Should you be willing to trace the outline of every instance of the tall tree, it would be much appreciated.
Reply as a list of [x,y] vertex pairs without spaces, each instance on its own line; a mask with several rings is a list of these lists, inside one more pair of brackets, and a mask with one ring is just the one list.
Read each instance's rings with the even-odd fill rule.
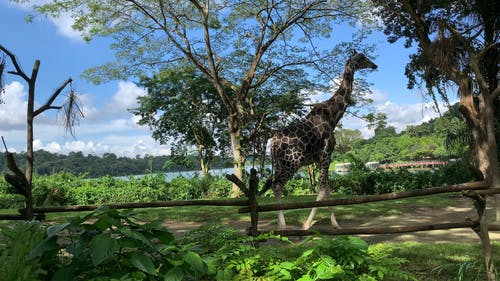
[[[408,48],[416,43],[417,52],[411,56],[406,68],[406,74],[409,79],[409,88],[415,87],[419,82],[424,82],[429,94],[436,100],[440,98],[448,102],[449,84],[456,86],[460,97],[459,110],[473,136],[478,166],[485,180],[491,183],[492,187],[500,187],[500,175],[498,171],[498,163],[496,133],[500,114],[498,107],[500,103],[499,71],[500,63],[500,17],[500,5],[498,1],[481,0],[461,1],[446,0],[440,1],[402,0],[395,1],[382,0],[372,0],[379,8],[379,15],[386,25],[385,29],[389,42],[394,42],[401,38],[405,39],[405,44]],[[500,208],[497,207],[497,219],[500,219]]]
[[[417,53],[412,55],[409,63],[406,68],[406,74],[409,79],[409,86],[413,87],[418,82],[423,81],[428,91],[436,101],[438,96],[448,102],[447,87],[451,83],[457,88],[460,99],[459,110],[473,136],[478,167],[484,179],[495,188],[500,188],[500,177],[498,163],[496,133],[495,127],[500,124],[494,120],[500,120],[500,97],[499,75],[500,61],[500,1],[480,0],[461,1],[455,0],[430,1],[414,0],[372,0],[379,8],[379,14],[386,26],[385,32],[388,36],[390,42],[394,42],[400,38],[405,38],[407,47],[417,42]],[[485,251],[486,268],[488,280],[496,280],[488,242],[482,243]],[[500,195],[496,195],[496,219],[500,222]],[[487,229],[481,233],[485,240],[489,240]]]
[[[35,110],[35,88],[40,64],[40,60],[35,60],[32,70],[31,76],[24,72],[15,55],[5,47],[0,44],[0,52],[4,54],[9,58],[14,70],[7,71],[7,73],[21,78],[28,84],[28,96],[26,117],[27,131],[26,164],[24,173],[19,169],[12,154],[7,151],[7,147],[4,141],[4,145],[6,150],[8,167],[15,175],[6,174],[5,179],[14,187],[13,192],[24,195],[25,201],[26,219],[30,220],[33,219],[32,178],[33,174],[34,158],[33,142],[34,138],[33,127],[35,117],[50,109],[64,110],[65,122],[65,127],[70,134],[73,134],[73,127],[83,115],[77,102],[77,95],[71,86],[72,79],[68,78],[51,94],[46,102]],[[54,103],[57,98],[68,85],[70,85],[70,89],[65,102],[60,106],[55,106]],[[0,67],[2,70],[6,68],[6,62],[4,59]],[[4,81],[1,77],[0,81]]]
[[363,140],[361,131],[354,129],[341,128],[337,130],[336,130],[334,134],[335,135],[336,145],[336,151],[339,153],[344,154],[348,152],[360,144],[362,140]]
[[147,89],[147,94],[138,98],[140,106],[130,111],[141,118],[138,123],[142,125],[147,125],[153,130],[152,137],[163,144],[174,139],[184,146],[195,146],[203,175],[209,171],[211,161],[216,151],[225,150],[228,145],[227,137],[222,133],[224,128],[223,123],[227,118],[227,111],[218,101],[217,93],[211,83],[196,69],[191,66],[186,66],[185,68],[172,70],[165,70],[151,77],[142,77],[139,85]]
[[340,69],[338,56],[343,56],[346,47],[353,45],[359,49],[363,49],[358,38],[329,46],[327,50],[316,45],[332,35],[334,24],[353,25],[373,20],[369,15],[369,1],[360,0],[340,1],[311,0],[305,1],[263,0],[240,1],[230,0],[213,1],[207,0],[143,0],[114,0],[92,1],[80,0],[54,1],[34,8],[37,12],[56,17],[64,13],[70,14],[75,21],[74,28],[83,32],[88,40],[96,36],[105,36],[115,39],[112,47],[116,50],[117,60],[108,64],[88,70],[87,76],[95,82],[99,82],[103,79],[124,78],[144,71],[189,63],[197,68],[214,87],[228,114],[226,122],[234,161],[235,175],[241,178],[243,165],[249,149],[241,144],[248,136],[244,129],[247,121],[251,119],[255,111],[254,96],[261,92],[256,90],[270,81],[271,76],[284,83],[300,78],[294,70],[299,69],[308,70],[309,78],[317,75],[324,82],[331,79],[332,69]]

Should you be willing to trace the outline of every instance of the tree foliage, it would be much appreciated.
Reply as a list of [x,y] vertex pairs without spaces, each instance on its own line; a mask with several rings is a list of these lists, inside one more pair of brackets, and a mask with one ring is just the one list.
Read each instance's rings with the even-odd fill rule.
[[499,104],[500,88],[498,84],[500,62],[500,22],[499,18],[500,6],[497,1],[478,0],[470,1],[455,1],[451,0],[433,1],[400,0],[398,1],[374,0],[379,15],[384,23],[389,42],[394,42],[403,38],[406,47],[417,45],[417,52],[411,55],[405,73],[409,79],[408,86],[412,88],[423,83],[428,92],[435,101],[441,99],[448,103],[449,97],[449,86],[453,85],[458,91],[460,98],[459,109],[473,137],[478,166],[485,179],[492,181],[493,185],[500,184],[498,172],[497,143],[496,139],[499,113],[497,109]]
[[[224,123],[227,118],[227,111],[218,101],[217,93],[211,83],[198,71],[192,67],[186,66],[185,68],[172,70],[165,70],[151,77],[142,77],[139,85],[147,89],[147,95],[138,98],[139,106],[131,111],[141,118],[138,123],[142,125],[148,125],[152,131],[152,136],[162,144],[175,142],[178,151],[185,147],[195,146],[203,172],[207,173],[211,162],[216,152],[225,152],[229,146],[228,136],[224,132]],[[181,152],[181,156],[187,154]]]
[[[471,162],[473,147],[471,140],[470,134],[460,117],[455,105],[441,116],[419,125],[411,125],[399,133],[396,132],[394,127],[385,125],[377,127],[375,134],[372,138],[354,141],[352,146],[343,153],[336,152],[334,155],[334,160],[342,162],[351,162],[350,155],[354,155],[363,164],[367,162],[376,161],[383,163],[401,162],[408,161],[419,161],[426,157],[443,160],[456,159],[461,159],[467,162]],[[336,135],[342,133],[343,130],[337,130]],[[340,148],[345,147],[341,143]],[[362,134],[358,131],[358,135]]]
[[221,1],[136,1],[132,0],[112,1],[95,1],[72,0],[68,1],[54,1],[35,7],[36,12],[52,16],[59,16],[63,13],[69,13],[75,21],[73,27],[81,31],[88,40],[96,36],[112,37],[117,60],[91,69],[85,74],[96,83],[105,79],[120,79],[150,70],[158,70],[189,64],[197,68],[214,87],[228,114],[227,129],[230,139],[236,175],[240,177],[249,148],[245,143],[255,132],[247,130],[250,121],[263,118],[255,114],[257,109],[256,96],[263,92],[258,89],[266,86],[295,85],[297,81],[314,79],[324,85],[338,73],[344,60],[343,55],[351,45],[363,50],[361,40],[366,33],[361,32],[348,42],[334,41],[327,47],[319,47],[320,43],[332,36],[334,25],[374,23],[373,18],[369,14],[370,1],[274,1],[264,0],[242,1],[225,0]]

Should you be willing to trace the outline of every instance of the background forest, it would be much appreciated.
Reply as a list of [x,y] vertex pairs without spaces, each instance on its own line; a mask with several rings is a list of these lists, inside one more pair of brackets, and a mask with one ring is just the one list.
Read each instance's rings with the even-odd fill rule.
[[[368,139],[364,139],[360,131],[340,128],[335,132],[337,143],[333,156],[334,162],[351,162],[353,157],[362,162],[377,161],[381,163],[390,163],[406,161],[416,161],[428,158],[446,160],[468,157],[470,138],[467,133],[466,128],[461,120],[455,106],[440,117],[416,126],[408,126],[404,131],[397,133],[394,127],[388,126],[383,122],[378,123],[375,129],[375,135]],[[106,153],[101,156],[85,155],[81,152],[73,152],[67,155],[55,154],[41,150],[36,152],[34,172],[39,175],[48,175],[60,172],[69,172],[75,175],[84,175],[91,178],[103,176],[121,176],[189,170],[200,170],[199,160],[195,151],[188,153],[189,149],[183,149],[181,154],[177,149],[171,155],[159,156],[138,156],[134,158],[120,157],[112,153]],[[211,162],[211,169],[227,168],[232,166],[232,159],[228,157],[214,156]],[[5,153],[0,153],[0,171],[7,172]],[[22,164],[25,157],[24,153],[18,153],[14,155],[18,163]]]

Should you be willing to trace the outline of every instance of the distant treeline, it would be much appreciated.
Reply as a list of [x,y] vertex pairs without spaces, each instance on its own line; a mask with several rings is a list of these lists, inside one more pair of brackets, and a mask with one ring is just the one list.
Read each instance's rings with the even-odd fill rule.
[[[55,154],[43,150],[35,151],[34,169],[34,173],[40,175],[47,175],[59,172],[70,172],[75,175],[82,174],[86,174],[90,178],[98,177],[107,175],[112,176],[121,176],[175,171],[194,170],[200,169],[198,159],[194,156],[184,165],[177,164],[172,160],[170,156],[136,156],[135,158],[119,157],[113,153],[106,153],[101,156],[96,156],[91,154],[85,155],[81,152],[72,152],[67,155]],[[225,158],[215,157],[212,162],[211,169],[231,167],[231,159]],[[19,167],[24,170],[26,158],[26,153],[14,153],[15,160]],[[0,152],[0,173],[4,173],[8,171],[6,164],[6,153]]]

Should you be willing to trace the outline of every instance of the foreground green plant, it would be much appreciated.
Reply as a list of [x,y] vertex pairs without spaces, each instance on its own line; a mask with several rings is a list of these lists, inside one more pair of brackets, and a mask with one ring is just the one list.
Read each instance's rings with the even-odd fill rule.
[[[2,238],[0,271],[9,281],[26,280],[128,280],[287,280],[415,280],[411,274],[400,268],[406,260],[391,257],[389,251],[375,246],[371,247],[361,239],[353,237],[342,237],[335,239],[313,237],[300,243],[293,243],[286,238],[269,234],[265,234],[255,238],[249,237],[233,229],[215,225],[201,228],[190,232],[180,239],[175,239],[173,235],[158,222],[142,223],[136,219],[136,213],[131,211],[119,211],[106,208],[102,208],[83,216],[77,216],[66,222],[45,227],[39,223],[23,223],[11,228],[2,229]],[[255,247],[256,243],[263,240],[276,242],[261,244],[260,248]]]
[[30,256],[30,251],[45,239],[46,235],[45,227],[35,222],[22,222],[9,227],[2,227],[0,230],[0,275],[2,280],[17,281],[23,281],[40,280],[48,273],[43,269],[44,265],[52,263],[54,259],[42,259],[41,256],[35,257]]
[[201,280],[206,276],[213,275],[213,268],[209,267],[209,263],[195,252],[190,250],[191,245],[177,246],[173,235],[157,222],[141,224],[134,219],[135,212],[123,212],[102,208],[83,217],[76,217],[68,222],[52,226],[47,229],[47,236],[44,241],[31,251],[30,256],[34,258],[43,256],[54,248],[60,248],[59,244],[66,244],[65,249],[61,249],[62,254],[58,254],[59,262],[48,270],[54,273],[48,278],[53,281],[64,280]]
[[[360,238],[348,236],[343,236],[336,239],[317,237],[312,237],[300,243],[294,243],[285,237],[276,236],[272,234],[265,234],[256,238],[252,238],[236,232],[233,229],[221,226],[208,226],[189,233],[183,238],[186,243],[196,243],[205,256],[212,256],[212,260],[217,270],[216,280],[298,280],[302,281],[323,280],[416,280],[412,274],[401,269],[401,264],[407,263],[405,259],[391,257],[389,249],[379,246],[370,246]],[[255,242],[261,240],[275,240],[275,242],[264,244],[259,248],[252,247]]]

